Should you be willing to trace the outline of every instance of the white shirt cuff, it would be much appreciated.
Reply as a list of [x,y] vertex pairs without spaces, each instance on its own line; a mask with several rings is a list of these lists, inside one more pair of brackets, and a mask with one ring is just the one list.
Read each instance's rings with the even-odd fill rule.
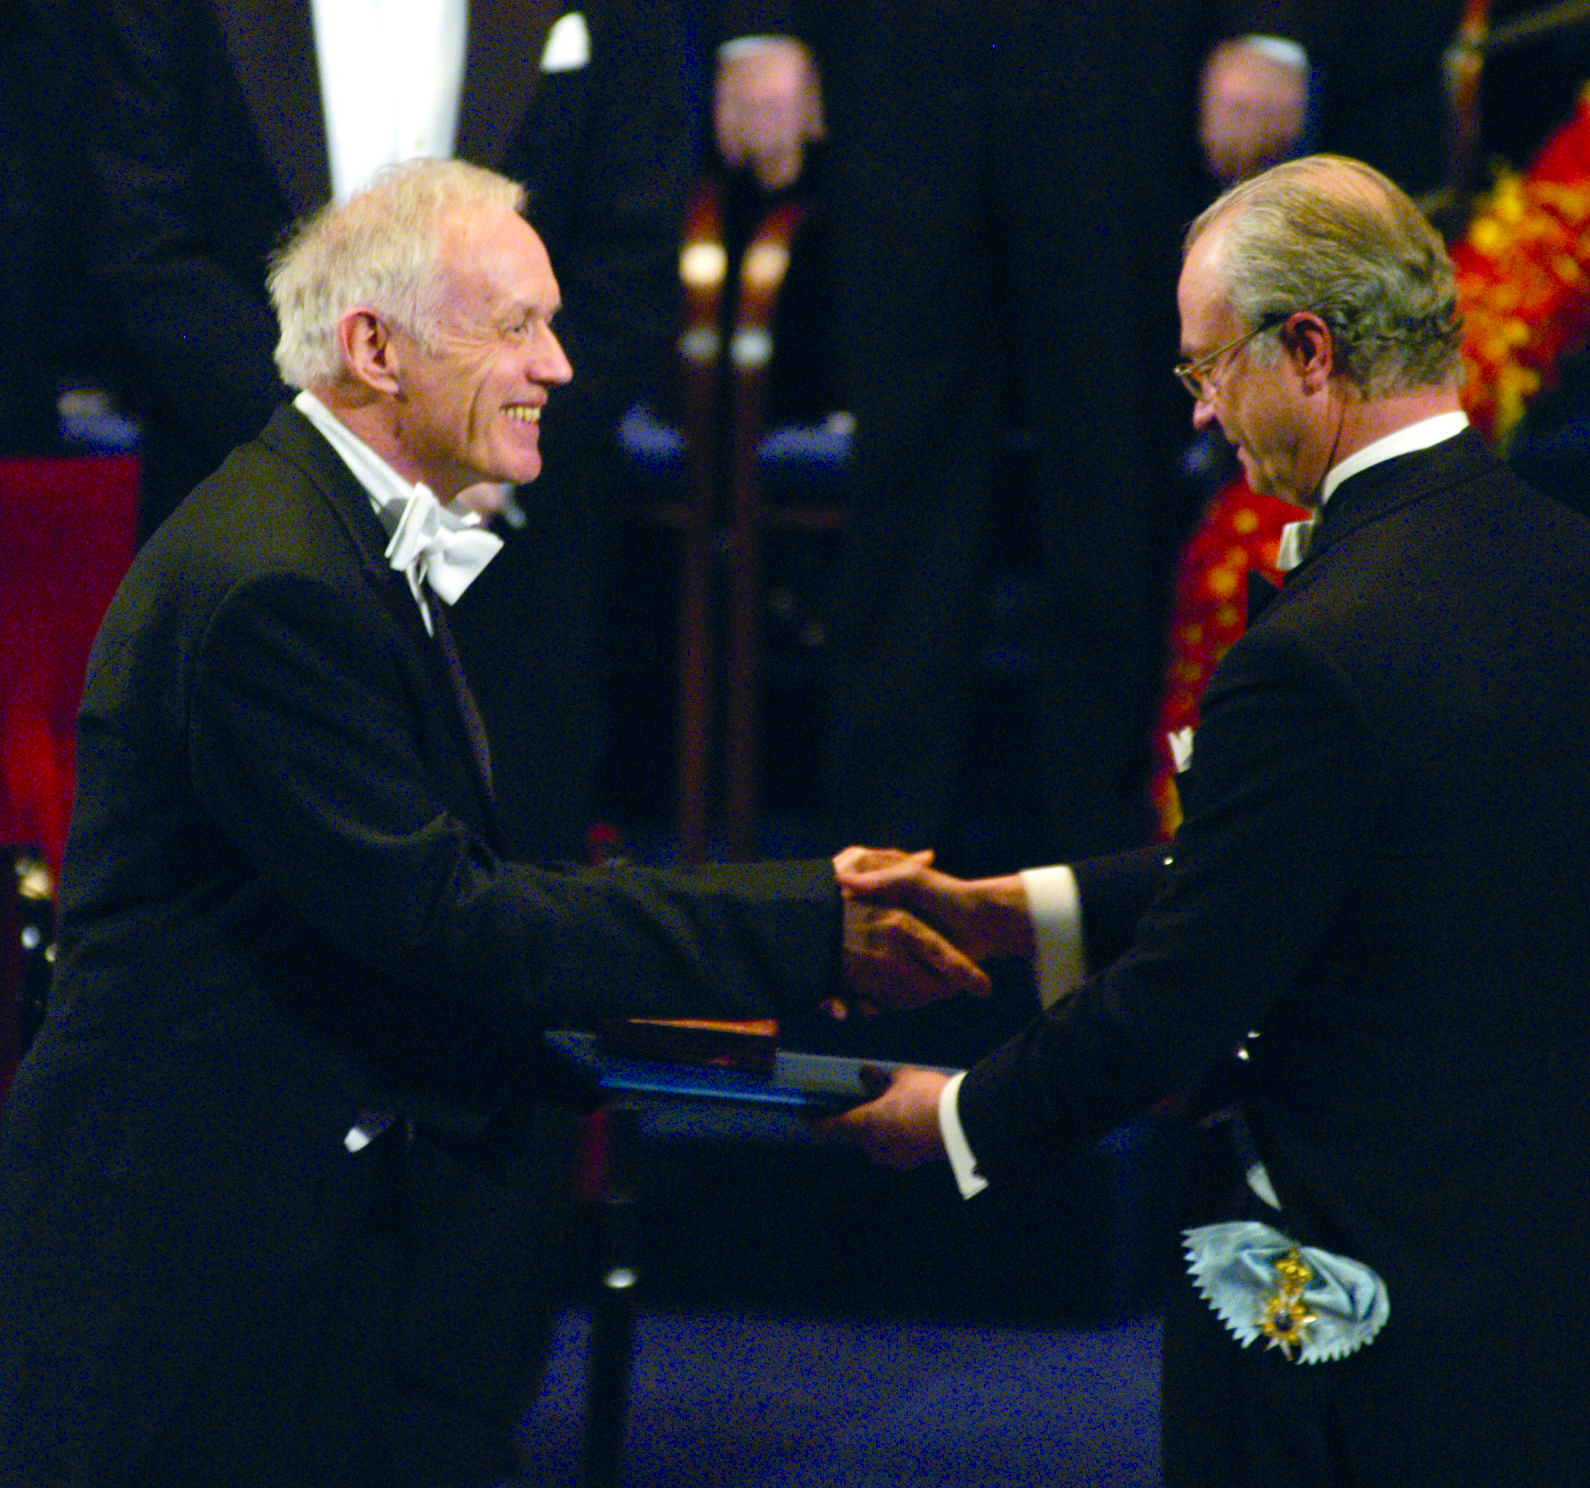
[[740,37],[725,41],[718,46],[716,54],[719,59],[723,60],[789,45],[796,39],[790,36],[777,34],[768,34]]
[[1026,891],[1035,944],[1034,968],[1041,1005],[1048,1008],[1088,977],[1082,931],[1080,897],[1075,877],[1069,865],[1024,870],[1020,875]]
[[938,1114],[941,1134],[951,1168],[962,1197],[968,1199],[988,1187],[987,1181],[977,1172],[976,1161],[967,1142],[959,1120],[957,1107],[958,1093],[966,1071],[961,1071],[952,1077],[942,1091],[939,1099]]
[[1256,50],[1278,64],[1289,67],[1301,72],[1308,69],[1308,52],[1302,45],[1288,38],[1266,35],[1248,35],[1241,38],[1243,44]]

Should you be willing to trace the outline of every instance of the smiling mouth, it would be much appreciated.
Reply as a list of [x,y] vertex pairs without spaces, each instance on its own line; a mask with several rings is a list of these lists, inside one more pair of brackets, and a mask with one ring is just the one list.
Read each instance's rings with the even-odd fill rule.
[[532,424],[539,424],[540,407],[524,405],[509,406],[503,410],[507,417],[518,422]]

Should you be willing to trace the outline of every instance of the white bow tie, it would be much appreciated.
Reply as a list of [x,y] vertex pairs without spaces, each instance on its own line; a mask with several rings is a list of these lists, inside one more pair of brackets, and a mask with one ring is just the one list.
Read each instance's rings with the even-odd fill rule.
[[1276,565],[1279,570],[1288,572],[1299,564],[1308,553],[1320,520],[1320,516],[1317,512],[1309,518],[1284,525],[1280,535]]
[[425,582],[443,603],[454,604],[503,545],[500,538],[444,509],[427,487],[419,483],[405,505],[401,517],[384,554],[392,569],[409,574],[416,587]]

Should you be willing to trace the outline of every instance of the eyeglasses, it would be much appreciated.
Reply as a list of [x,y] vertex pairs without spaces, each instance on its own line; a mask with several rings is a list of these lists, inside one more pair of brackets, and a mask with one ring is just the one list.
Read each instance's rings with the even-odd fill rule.
[[1269,315],[1252,329],[1197,360],[1180,364],[1173,369],[1174,374],[1195,401],[1206,401],[1215,391],[1212,381],[1204,373],[1218,361],[1250,340],[1285,323],[1290,317],[1291,312]]

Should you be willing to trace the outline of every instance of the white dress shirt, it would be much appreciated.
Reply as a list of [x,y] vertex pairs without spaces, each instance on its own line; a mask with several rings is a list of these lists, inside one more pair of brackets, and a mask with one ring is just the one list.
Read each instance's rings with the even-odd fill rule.
[[[469,19],[468,0],[311,0],[333,196],[342,201],[362,186],[382,167],[412,158],[449,158],[454,154],[466,63]],[[539,65],[542,72],[574,71],[589,65],[591,38],[582,12],[564,14],[551,28]]]
[[450,158],[454,151],[464,72],[468,24],[468,0],[311,0],[333,194],[341,200],[365,184],[380,167],[418,157]]

